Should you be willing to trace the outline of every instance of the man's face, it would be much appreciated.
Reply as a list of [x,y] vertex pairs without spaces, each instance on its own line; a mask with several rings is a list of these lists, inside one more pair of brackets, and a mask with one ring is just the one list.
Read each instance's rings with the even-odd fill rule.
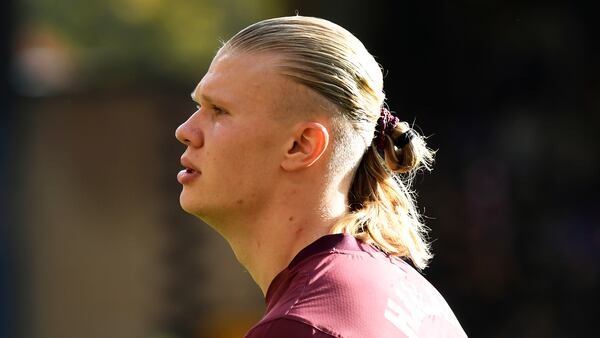
[[280,171],[280,163],[285,153],[291,130],[289,120],[281,117],[286,115],[284,101],[298,84],[277,73],[274,65],[279,59],[272,55],[253,55],[227,52],[216,56],[208,71],[192,93],[193,99],[199,104],[196,112],[176,130],[176,138],[188,147],[182,157],[182,165],[187,168],[178,174],[178,180],[183,186],[179,200],[184,210],[201,218],[210,224],[232,217],[250,217],[264,208],[273,190],[273,183]]

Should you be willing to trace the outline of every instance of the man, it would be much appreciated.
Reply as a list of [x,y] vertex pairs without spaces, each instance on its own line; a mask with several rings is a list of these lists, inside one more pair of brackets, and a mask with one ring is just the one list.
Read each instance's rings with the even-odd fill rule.
[[261,21],[240,31],[219,50],[206,74],[191,95],[199,109],[175,131],[177,139],[187,146],[180,163],[186,168],[177,175],[183,187],[179,201],[183,209],[208,223],[229,242],[237,258],[246,268],[266,296],[267,308],[264,318],[250,330],[246,337],[462,337],[466,336],[444,299],[405,259],[419,269],[424,268],[431,257],[424,230],[410,191],[411,173],[421,167],[430,168],[433,154],[425,145],[424,139],[385,109],[381,69],[359,40],[341,27],[323,19],[295,16]]

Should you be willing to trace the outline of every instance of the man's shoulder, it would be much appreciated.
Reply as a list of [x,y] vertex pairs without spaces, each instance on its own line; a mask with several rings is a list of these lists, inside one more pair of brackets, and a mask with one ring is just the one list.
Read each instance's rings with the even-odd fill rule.
[[285,307],[285,316],[309,325],[335,337],[368,337],[376,333],[380,337],[398,337],[416,335],[428,337],[432,324],[428,322],[436,317],[435,322],[443,321],[446,329],[451,326],[460,326],[443,298],[426,279],[407,263],[395,257],[391,257],[379,252],[334,251],[328,254],[313,257],[297,266],[298,279],[299,283],[295,289],[299,291]]
[[422,277],[412,275],[410,266],[394,258],[388,257],[381,253],[376,253],[349,251],[335,251],[321,257],[316,257],[310,262],[304,266],[300,266],[299,272],[306,276],[306,284],[301,295],[291,311],[310,311],[311,309],[332,308],[332,305],[336,306],[336,311],[353,316],[363,313],[365,309],[372,307],[379,308],[384,307],[388,295],[395,282],[401,278],[406,279],[407,273],[416,281],[421,282]]

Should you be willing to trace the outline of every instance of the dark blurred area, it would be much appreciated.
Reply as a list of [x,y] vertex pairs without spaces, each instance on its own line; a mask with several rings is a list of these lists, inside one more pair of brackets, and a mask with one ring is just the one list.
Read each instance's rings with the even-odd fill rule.
[[268,17],[298,14],[323,17],[338,23],[357,35],[383,66],[389,107],[429,136],[429,145],[439,151],[434,172],[416,177],[419,203],[431,230],[435,258],[424,274],[447,299],[470,337],[578,337],[591,335],[597,327],[595,309],[599,296],[600,225],[597,203],[599,160],[600,58],[597,41],[598,22],[591,2],[516,1],[342,1],[258,0],[198,1],[134,0],[83,2],[61,0],[2,1],[2,89],[0,139],[0,337],[30,338],[107,337],[179,338],[206,337],[241,337],[264,309],[260,291],[217,235],[179,209],[179,185],[175,179],[183,147],[174,140],[174,130],[195,108],[188,95],[201,78],[220,43],[248,24]]

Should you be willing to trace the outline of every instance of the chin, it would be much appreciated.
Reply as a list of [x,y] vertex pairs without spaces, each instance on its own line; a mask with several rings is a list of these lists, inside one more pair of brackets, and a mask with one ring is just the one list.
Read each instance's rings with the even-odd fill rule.
[[179,202],[182,209],[187,213],[201,220],[201,221],[214,228],[214,224],[221,224],[224,219],[223,219],[227,212],[224,212],[225,206],[221,205],[207,205],[205,200],[203,200],[197,195],[186,192],[184,188],[179,197]]
[[205,208],[196,200],[192,199],[186,197],[183,192],[180,196],[180,205],[183,210],[188,213],[196,217],[205,222],[207,215]]
[[181,208],[188,213],[194,215],[198,213],[199,206],[198,208],[198,203],[189,198],[189,196],[186,196],[185,191],[181,192],[179,200]]

